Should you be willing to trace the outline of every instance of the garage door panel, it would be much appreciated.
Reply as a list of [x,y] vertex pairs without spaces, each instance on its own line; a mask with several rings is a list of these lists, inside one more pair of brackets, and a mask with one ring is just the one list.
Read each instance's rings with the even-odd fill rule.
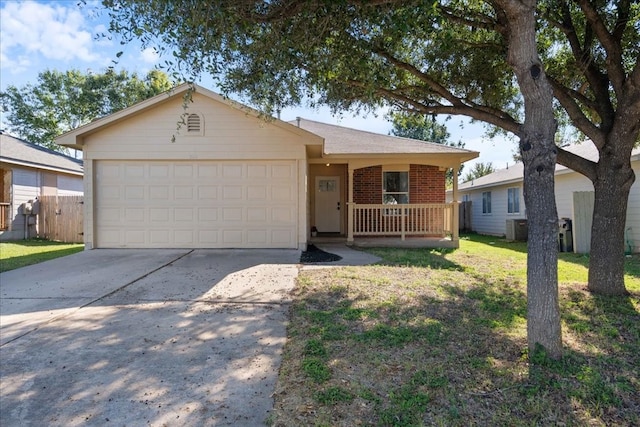
[[169,178],[170,174],[170,166],[167,164],[159,164],[155,165],[150,165],[149,168],[149,176],[152,178],[156,179]]
[[198,199],[201,201],[210,200],[214,200],[218,199],[218,188],[217,186],[207,185],[203,185],[199,187],[198,188]]
[[178,247],[183,246],[181,247],[188,246],[190,247],[195,245],[194,232],[193,230],[174,230],[174,241]]
[[174,177],[178,179],[183,178],[193,178],[194,176],[194,165],[175,165],[174,168]]
[[[276,245],[285,245],[295,237],[293,231],[289,229],[277,229],[271,231],[271,239],[272,244]],[[285,247],[281,246],[279,247]]]
[[222,242],[224,246],[232,247],[237,246],[242,244],[243,240],[243,230],[239,229],[226,229],[222,231]]
[[247,242],[252,245],[260,245],[260,246],[268,244],[267,234],[267,230],[247,230]]
[[281,207],[277,207],[275,208],[271,208],[271,219],[273,223],[278,224],[287,224],[292,222],[295,218],[295,210],[291,208]]
[[218,220],[218,209],[216,208],[198,208],[198,219],[200,223],[213,222],[217,222]]
[[240,164],[230,165],[227,164],[222,166],[222,178],[242,178],[243,174],[244,165]]
[[165,201],[169,200],[170,190],[170,185],[150,185],[149,188],[149,199],[153,201]]
[[205,248],[228,247],[271,247],[286,248],[297,247],[297,169],[295,161],[255,162],[209,162],[205,161],[183,162],[151,161],[97,161],[95,169],[98,186],[96,190],[95,209],[96,232],[95,247],[200,247]]
[[169,245],[171,241],[171,233],[167,230],[150,230],[149,233],[150,243],[153,245],[163,245],[161,246]]
[[141,208],[125,208],[125,215],[124,220],[128,223],[137,223],[141,224],[146,222],[145,213],[145,209]]
[[146,236],[146,231],[138,229],[137,230],[124,230],[125,238],[125,242],[127,245],[136,246],[143,245],[147,241]]
[[218,165],[206,164],[199,164],[197,169],[198,171],[198,177],[201,178],[216,178],[218,175]]
[[209,247],[217,247],[219,240],[219,235],[220,231],[218,230],[200,229],[198,233],[198,241],[200,246]]

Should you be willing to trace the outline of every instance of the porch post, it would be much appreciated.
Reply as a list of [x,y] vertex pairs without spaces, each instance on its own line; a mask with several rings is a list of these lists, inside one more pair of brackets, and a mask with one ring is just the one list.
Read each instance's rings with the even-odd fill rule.
[[353,243],[354,239],[354,235],[353,231],[354,225],[354,183],[353,174],[354,170],[351,164],[348,164],[348,200],[347,205],[348,209],[347,234],[347,243]]
[[452,241],[456,247],[459,247],[459,214],[458,189],[458,175],[460,166],[458,163],[453,169],[453,182],[452,201],[453,205],[452,214],[453,215],[452,222]]

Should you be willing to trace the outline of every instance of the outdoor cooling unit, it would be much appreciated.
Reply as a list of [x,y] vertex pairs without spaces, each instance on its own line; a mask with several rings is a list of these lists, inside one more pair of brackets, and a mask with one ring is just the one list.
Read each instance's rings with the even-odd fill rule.
[[528,231],[527,219],[507,219],[506,222],[506,241],[527,241]]

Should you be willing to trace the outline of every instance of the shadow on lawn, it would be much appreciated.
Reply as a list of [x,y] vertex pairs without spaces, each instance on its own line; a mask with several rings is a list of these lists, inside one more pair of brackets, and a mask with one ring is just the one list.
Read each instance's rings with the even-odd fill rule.
[[[575,306],[568,310],[585,323],[585,330],[573,333],[562,360],[554,361],[539,356],[528,363],[523,327],[526,316],[526,296],[523,291],[503,282],[475,276],[472,285],[437,284],[442,299],[427,293],[383,302],[353,293],[347,286],[317,287],[315,291],[299,296],[292,311],[290,336],[302,341],[296,348],[309,350],[309,343],[323,352],[312,354],[326,363],[333,377],[313,386],[318,396],[326,387],[322,384],[342,384],[344,395],[357,396],[366,403],[341,408],[341,402],[319,403],[325,412],[340,419],[340,411],[360,411],[356,418],[372,424],[389,425],[418,425],[425,424],[468,425],[469,420],[478,425],[506,424],[631,425],[640,422],[637,389],[638,343],[638,314],[630,300],[622,305],[578,291],[572,296]],[[304,353],[291,356],[301,361],[313,353]],[[377,288],[371,292],[378,298],[383,289]],[[441,264],[436,257],[423,262]],[[612,325],[619,325],[618,332],[612,331]],[[454,263],[447,268],[459,270]]]

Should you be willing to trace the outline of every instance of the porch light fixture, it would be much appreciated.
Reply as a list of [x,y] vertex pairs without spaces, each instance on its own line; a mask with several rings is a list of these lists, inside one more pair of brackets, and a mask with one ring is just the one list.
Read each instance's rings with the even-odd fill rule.
[[330,165],[330,163],[326,163],[326,166],[329,167]]

